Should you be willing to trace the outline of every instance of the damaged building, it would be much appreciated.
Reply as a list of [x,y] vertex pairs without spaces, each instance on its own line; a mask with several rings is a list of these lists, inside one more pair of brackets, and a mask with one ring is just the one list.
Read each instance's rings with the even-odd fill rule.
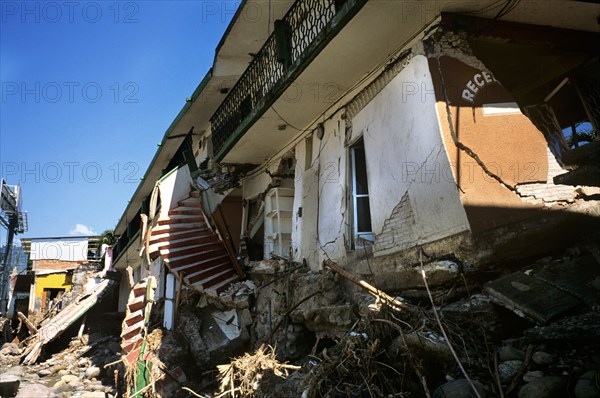
[[[586,142],[585,128],[596,132],[600,126],[599,99],[599,6],[590,2],[556,1],[550,7],[538,2],[415,2],[365,0],[283,1],[256,20],[243,17],[251,7],[269,7],[255,0],[243,1],[216,50],[213,66],[169,127],[145,175],[114,230],[118,238],[112,253],[115,269],[122,272],[119,287],[119,311],[125,313],[121,336],[125,364],[134,369],[140,362],[162,364],[135,374],[130,393],[149,387],[166,396],[189,378],[185,366],[208,366],[265,343],[276,343],[284,358],[297,358],[347,332],[371,303],[360,288],[352,288],[323,264],[369,282],[370,292],[402,293],[424,288],[424,272],[434,288],[467,273],[501,268],[561,251],[597,230],[600,222],[599,142]],[[402,306],[391,295],[388,304]],[[154,387],[152,376],[163,381]]]

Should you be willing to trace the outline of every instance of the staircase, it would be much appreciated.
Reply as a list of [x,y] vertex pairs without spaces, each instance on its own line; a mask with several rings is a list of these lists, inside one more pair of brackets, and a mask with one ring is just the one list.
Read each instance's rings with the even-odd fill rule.
[[143,340],[143,331],[145,327],[146,311],[152,307],[148,308],[146,298],[148,294],[148,280],[143,280],[135,285],[130,292],[126,309],[126,316],[122,324],[122,332],[120,336],[123,339],[121,345],[123,349],[125,362],[127,366],[133,366],[137,361],[141,352]]
[[239,280],[238,274],[223,243],[207,223],[202,209],[199,192],[192,191],[189,197],[178,202],[178,206],[168,211],[168,216],[159,218],[156,225],[151,232],[149,253],[151,257],[155,258],[160,255],[171,272],[178,277],[182,273],[184,282],[188,285],[204,290],[213,290],[219,293],[228,288],[230,284]]

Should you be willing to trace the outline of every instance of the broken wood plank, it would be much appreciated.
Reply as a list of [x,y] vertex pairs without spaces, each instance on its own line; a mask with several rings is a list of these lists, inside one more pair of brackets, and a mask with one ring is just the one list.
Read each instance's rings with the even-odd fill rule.
[[31,335],[33,335],[37,333],[37,329],[33,323],[22,313],[21,312],[17,312],[17,317],[25,324],[29,331]]
[[415,307],[400,301],[390,296],[384,292],[371,285],[365,281],[360,279],[349,273],[340,267],[334,262],[330,260],[324,260],[324,265],[330,268],[351,282],[368,291],[373,296],[382,300],[382,301],[393,309],[402,310],[415,311]]
[[545,324],[559,316],[583,304],[579,299],[546,283],[539,279],[525,274],[521,272],[517,272],[512,274],[504,276],[489,283],[484,287],[484,292],[498,304],[509,309],[518,315],[540,324]]

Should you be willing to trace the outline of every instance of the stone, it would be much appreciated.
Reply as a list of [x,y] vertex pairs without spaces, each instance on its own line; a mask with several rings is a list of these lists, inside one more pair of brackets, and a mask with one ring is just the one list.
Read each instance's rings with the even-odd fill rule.
[[[473,398],[477,396],[473,390],[467,379],[458,379],[445,383],[436,389],[433,394],[433,398]],[[483,384],[473,379],[473,384],[477,390],[481,398],[486,398],[487,394]]]
[[498,358],[500,362],[515,360],[523,361],[525,358],[525,354],[523,351],[516,348],[512,346],[502,346],[498,352]]
[[552,355],[549,354],[542,351],[538,351],[533,354],[532,359],[533,362],[538,365],[545,366],[549,365],[553,363],[553,359]]
[[53,373],[48,369],[43,369],[37,372],[40,377],[43,377],[51,375]]
[[101,391],[94,391],[92,392],[85,392],[79,397],[84,398],[105,398],[105,393]]
[[69,374],[69,373],[66,369],[62,369],[58,371],[58,375],[63,376]]
[[60,379],[66,383],[76,382],[80,379],[76,376],[72,375],[63,375]]
[[25,368],[22,366],[11,366],[13,367],[9,367],[2,370],[2,374],[7,375],[23,376],[25,373]]
[[53,387],[53,392],[58,394],[60,393],[69,392],[73,389],[72,388],[69,384],[61,384],[63,385]]
[[80,367],[87,367],[88,365],[88,359],[84,358],[82,358],[78,361],[77,365]]
[[544,376],[546,377],[537,378],[528,383],[519,390],[518,398],[563,398],[569,395],[566,392],[567,379],[559,376]]
[[74,382],[70,382],[69,384],[73,389],[77,390],[82,389],[84,388],[84,384],[82,382],[78,381],[72,381]]
[[0,355],[20,355],[20,350],[17,344],[13,343],[5,343],[0,350]]
[[544,377],[544,373],[541,371],[529,371],[523,376],[523,380],[526,382],[530,382],[538,378]]
[[39,398],[45,398],[50,396],[51,390],[47,387],[41,384],[25,384],[21,386],[17,395],[15,398],[30,398],[34,397]]
[[90,366],[85,372],[85,377],[89,379],[91,379],[99,376],[101,371],[100,368],[99,368],[95,366]]
[[49,370],[51,373],[52,374],[59,372],[61,370],[66,369],[66,365],[54,365],[56,366],[52,366]]
[[[179,315],[179,327],[186,341],[189,346],[189,350],[194,360],[200,367],[210,362],[210,354],[207,346],[200,332],[202,329],[202,320],[190,309],[184,306]],[[161,345],[158,351],[162,353],[165,348]]]
[[600,376],[597,371],[588,371],[582,375],[576,384],[574,392],[575,394],[575,398],[600,398],[600,390],[595,380]]
[[387,351],[390,358],[400,359],[402,355],[406,354],[407,350],[418,357],[423,362],[423,366],[433,371],[433,369],[440,372],[447,371],[455,366],[454,359],[450,350],[444,340],[434,335],[427,335],[423,333],[416,332],[412,332],[405,335],[396,337],[390,344]]
[[517,360],[512,360],[503,362],[498,365],[498,370],[501,380],[506,382],[512,380],[519,370],[523,363],[523,361]]
[[58,380],[53,386],[53,388],[57,388],[61,386],[66,384],[66,382],[62,380]]
[[0,396],[5,397],[14,397],[17,393],[19,389],[20,383],[20,377],[16,375],[6,374],[2,374],[0,377]]

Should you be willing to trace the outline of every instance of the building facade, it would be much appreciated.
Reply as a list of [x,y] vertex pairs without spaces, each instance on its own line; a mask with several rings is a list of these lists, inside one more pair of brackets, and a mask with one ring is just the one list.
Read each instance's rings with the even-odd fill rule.
[[[216,51],[214,64],[165,134],[162,144],[115,230],[120,237],[115,248],[115,268],[132,267],[136,282],[151,274],[159,275],[159,295],[177,291],[177,280],[202,290],[219,292],[244,276],[237,264],[280,258],[307,263],[312,271],[321,270],[324,259],[334,261],[358,274],[372,274],[379,287],[396,291],[410,285],[415,264],[451,257],[464,267],[478,267],[533,255],[568,241],[598,224],[597,184],[589,156],[595,144],[572,149],[567,140],[580,125],[598,129],[598,5],[586,2],[555,1],[550,8],[526,1],[506,7],[496,4],[346,0],[280,2],[252,22],[243,15],[252,7],[268,7],[256,1],[243,1]],[[130,287],[122,282],[122,311]]]

